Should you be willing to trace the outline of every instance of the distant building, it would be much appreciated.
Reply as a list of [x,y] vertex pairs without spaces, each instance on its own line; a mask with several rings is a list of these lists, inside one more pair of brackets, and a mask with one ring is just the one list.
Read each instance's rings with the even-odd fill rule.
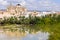
[[7,7],[8,8],[4,11],[0,11],[0,15],[3,16],[1,18],[5,17],[9,16],[7,17],[16,16],[22,16],[26,15],[27,9],[19,4],[18,4],[15,6],[11,5]]
[[27,9],[23,6],[22,6],[19,4],[18,4],[15,6],[11,5],[7,7],[7,9],[3,11],[1,9],[0,12],[0,18],[6,17],[17,16],[15,17],[23,16],[28,17],[29,15],[34,16],[43,16],[49,14],[53,14],[57,13],[60,14],[60,11],[59,13],[57,12],[51,11],[53,12],[45,12],[33,11],[28,11],[28,9]]

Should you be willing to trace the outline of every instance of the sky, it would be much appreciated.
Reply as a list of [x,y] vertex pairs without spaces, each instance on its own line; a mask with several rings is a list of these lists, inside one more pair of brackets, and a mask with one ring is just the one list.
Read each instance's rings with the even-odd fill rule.
[[34,10],[47,11],[60,11],[60,0],[0,0],[0,9],[6,9],[7,6],[11,4],[13,5],[20,4],[23,6],[24,6],[29,10]]

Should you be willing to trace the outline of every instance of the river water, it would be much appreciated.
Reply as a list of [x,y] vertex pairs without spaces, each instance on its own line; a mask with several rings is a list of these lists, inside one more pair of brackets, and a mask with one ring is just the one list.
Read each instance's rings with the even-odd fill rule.
[[47,32],[39,32],[41,31],[34,33],[30,34],[32,33],[25,33],[13,32],[5,31],[7,32],[1,31],[0,32],[0,40],[48,40],[49,36],[49,33]]

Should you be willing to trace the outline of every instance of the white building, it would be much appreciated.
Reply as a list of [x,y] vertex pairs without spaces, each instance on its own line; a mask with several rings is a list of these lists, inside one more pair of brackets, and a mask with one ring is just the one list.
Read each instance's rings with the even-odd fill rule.
[[24,7],[19,4],[18,4],[15,6],[11,5],[7,7],[8,8],[4,11],[0,11],[0,18],[6,17],[10,18],[8,17],[14,16],[19,17],[17,16],[22,16],[29,17],[29,15],[34,16],[44,16],[48,14],[53,14],[57,13],[53,11],[51,12],[39,12],[33,11],[29,11]]

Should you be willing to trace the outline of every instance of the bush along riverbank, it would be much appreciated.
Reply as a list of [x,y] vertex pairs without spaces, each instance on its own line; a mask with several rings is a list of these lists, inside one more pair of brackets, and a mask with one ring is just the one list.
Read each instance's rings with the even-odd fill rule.
[[[30,33],[34,31],[35,32],[40,31],[49,32],[50,34],[49,38],[50,37],[48,40],[60,40],[60,30],[59,32],[60,28],[60,15],[54,14],[53,15],[51,14],[43,16],[39,17],[35,16],[34,17],[30,15],[28,18],[26,18],[23,16],[21,17],[20,15],[17,19],[17,17],[12,17],[8,18],[4,17],[3,19],[0,19],[0,28],[4,29],[4,30],[8,29],[13,32],[18,30],[18,31],[22,32],[23,31],[24,32],[29,30],[29,34]],[[11,25],[12,25],[12,26],[11,27]],[[17,27],[17,25],[18,25],[18,26]],[[21,29],[21,30],[20,31],[20,29]]]

